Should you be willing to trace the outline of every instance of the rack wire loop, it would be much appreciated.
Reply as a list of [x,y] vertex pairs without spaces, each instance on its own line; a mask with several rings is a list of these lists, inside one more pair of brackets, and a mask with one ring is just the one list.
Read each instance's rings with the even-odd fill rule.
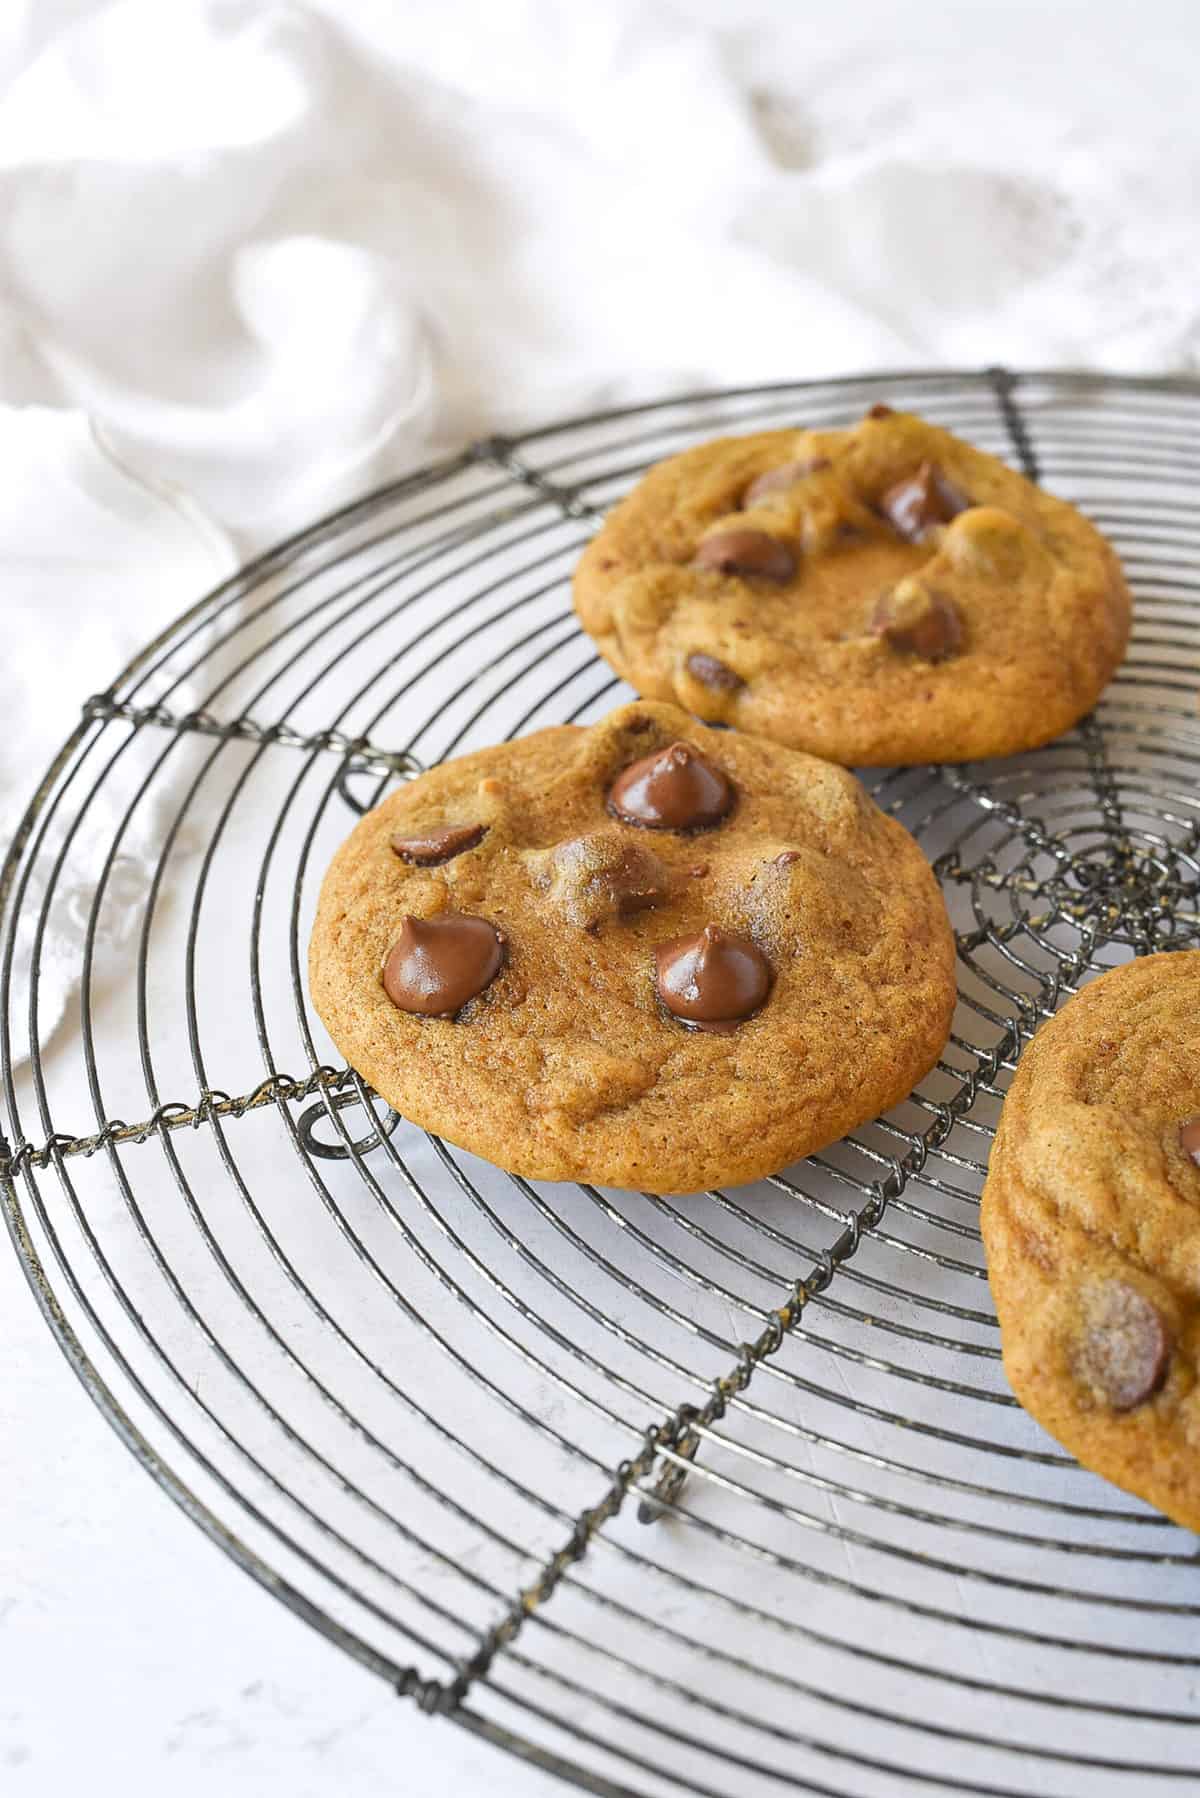
[[317,1125],[328,1120],[329,1112],[327,1105],[336,1112],[361,1102],[357,1092],[344,1092],[311,1106],[301,1114],[297,1126],[301,1142],[306,1152],[326,1160],[352,1160],[382,1146],[383,1142],[392,1135],[401,1121],[400,1115],[389,1107],[384,1118],[360,1139],[346,1143],[328,1143],[315,1134]]

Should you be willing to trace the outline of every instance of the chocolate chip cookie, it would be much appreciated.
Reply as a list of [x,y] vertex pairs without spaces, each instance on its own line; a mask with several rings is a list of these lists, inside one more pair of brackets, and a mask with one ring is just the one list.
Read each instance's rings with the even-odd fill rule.
[[581,559],[573,589],[579,618],[613,668],[647,697],[674,700],[705,720],[728,723],[851,766],[954,761],[1007,754],[1050,741],[1090,709],[1122,659],[1129,633],[1130,599],[1116,556],[1102,535],[1075,508],[1045,493],[1003,463],[920,419],[877,405],[853,430],[782,430],[706,443],[659,464],[612,513]]
[[516,1173],[665,1192],[750,1181],[817,1149],[906,1096],[943,1049],[955,1000],[954,947],[940,891],[918,847],[844,769],[751,736],[709,729],[674,707],[638,702],[589,727],[559,726],[440,765],[394,793],[362,820],[334,858],[322,888],[309,951],[311,996],[337,1047],[388,1102],[410,1120]]
[[1024,1408],[1083,1462],[1192,1530],[1200,1530],[1200,1168],[1200,951],[1150,955],[1107,973],[1071,1000],[1037,1035],[1020,1063],[1004,1107],[983,1197],[982,1226],[1008,1378]]

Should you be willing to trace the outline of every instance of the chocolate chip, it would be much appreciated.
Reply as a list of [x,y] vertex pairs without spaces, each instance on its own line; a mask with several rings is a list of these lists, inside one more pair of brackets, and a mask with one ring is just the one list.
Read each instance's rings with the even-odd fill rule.
[[382,982],[387,995],[400,1010],[425,1016],[452,1017],[491,982],[501,968],[505,957],[505,939],[492,923],[481,917],[449,912],[424,920],[407,915],[384,963]]
[[935,526],[948,522],[970,507],[971,502],[942,472],[934,462],[926,460],[914,472],[887,489],[878,501],[878,508],[902,537],[911,542],[921,542]]
[[391,849],[405,862],[420,866],[439,865],[476,846],[486,834],[487,827],[483,825],[448,825],[410,836],[396,835],[391,838]]
[[719,659],[703,652],[694,652],[686,658],[686,671],[703,685],[717,691],[733,692],[745,685],[743,678]]
[[943,547],[954,567],[970,575],[998,581],[1016,581],[1028,565],[1043,552],[1018,519],[996,507],[975,506]]
[[912,653],[924,661],[936,663],[954,656],[961,650],[963,639],[961,618],[953,602],[913,578],[897,583],[896,588],[877,603],[870,624],[871,633],[882,637],[894,650]]
[[697,1028],[728,1026],[746,1019],[761,1007],[771,987],[771,966],[753,941],[709,924],[699,935],[681,937],[658,947],[655,952],[656,984],[659,997],[669,1013]]
[[872,419],[880,419],[894,415],[894,408],[883,402],[877,402],[869,408],[866,417]]
[[793,549],[766,531],[748,528],[723,530],[702,540],[694,559],[695,566],[728,574],[759,577],[780,583],[790,580],[797,570],[797,559]]
[[531,852],[529,860],[535,882],[548,889],[548,903],[573,923],[594,932],[602,923],[620,920],[670,899],[676,883],[671,869],[649,850],[612,831],[600,831],[559,843],[547,850]]
[[749,508],[774,494],[788,489],[811,474],[832,466],[828,457],[819,456],[810,458],[794,460],[767,471],[755,479],[745,491],[741,503],[743,508]]
[[772,865],[784,869],[801,859],[801,852],[794,850],[787,850],[782,852],[774,858]]
[[714,826],[732,809],[736,792],[728,778],[688,742],[676,742],[627,766],[615,779],[608,796],[608,810],[621,821],[646,828],[689,832]]
[[1182,1123],[1179,1128],[1179,1139],[1181,1150],[1200,1166],[1200,1117],[1195,1117]]
[[1084,1307],[1085,1329],[1074,1351],[1075,1374],[1115,1411],[1128,1411],[1140,1405],[1158,1389],[1166,1373],[1171,1347],[1167,1326],[1157,1308],[1135,1288],[1120,1279],[1111,1279],[1091,1294]]

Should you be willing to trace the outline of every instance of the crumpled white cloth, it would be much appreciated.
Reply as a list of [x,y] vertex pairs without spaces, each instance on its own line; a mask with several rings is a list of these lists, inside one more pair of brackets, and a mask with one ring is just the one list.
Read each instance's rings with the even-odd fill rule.
[[[139,478],[117,461],[81,413],[38,407],[0,407],[0,542],[3,546],[3,654],[0,660],[0,848],[5,850],[34,787],[90,694],[107,685],[171,616],[234,570],[236,559],[230,539],[181,494]],[[39,1037],[46,1042],[61,1022],[77,983],[95,878],[129,798],[126,789],[102,785],[70,847],[39,953]],[[103,981],[123,946],[148,882],[147,867],[170,797],[165,788],[133,815],[109,877],[110,904],[101,912],[96,950],[98,980]],[[10,1014],[16,1031],[23,1031],[30,962],[51,867],[77,808],[68,804],[52,822],[22,899]],[[179,695],[185,711],[195,698],[185,685]],[[13,1046],[23,1060],[26,1046],[20,1038]]]
[[[712,0],[450,0],[400,8],[388,0],[8,0],[0,31],[0,401],[58,407],[58,433],[42,413],[9,412],[0,431],[0,547],[4,584],[0,706],[21,724],[23,752],[0,759],[0,836],[69,722],[45,698],[50,653],[61,689],[105,685],[135,640],[148,637],[215,575],[204,528],[114,530],[104,508],[76,502],[99,473],[78,414],[89,414],[127,468],[182,488],[250,550],[358,490],[470,436],[673,388],[917,364],[1060,363],[1152,370],[1199,366],[1200,118],[1194,103],[1194,0],[959,1],[916,8],[872,0],[841,8]],[[138,602],[90,606],[112,579]],[[73,575],[61,580],[68,520]]]
[[1200,132],[1193,95],[1195,23],[1191,0],[1089,1],[974,0],[914,8],[868,0],[839,10],[792,4],[676,7],[640,0],[449,0],[400,8],[386,0],[25,1],[0,56],[17,70],[0,100],[0,295],[28,356],[0,360],[0,396],[63,400],[92,412],[134,464],[184,485],[219,517],[258,544],[345,492],[463,436],[526,424],[585,404],[677,386],[847,371],[892,363],[1062,362],[1140,369],[1196,366],[1200,344],[1194,277],[1200,256]]

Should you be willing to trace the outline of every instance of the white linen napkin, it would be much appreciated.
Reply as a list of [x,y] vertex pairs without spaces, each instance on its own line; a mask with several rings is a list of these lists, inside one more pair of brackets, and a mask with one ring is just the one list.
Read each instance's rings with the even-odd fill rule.
[[792,4],[666,6],[647,0],[452,0],[399,8],[382,0],[72,0],[48,35],[43,6],[18,7],[5,62],[18,69],[0,99],[0,307],[25,334],[39,372],[19,395],[88,409],[133,465],[178,482],[257,547],[347,493],[467,436],[523,425],[597,402],[688,385],[844,372],[904,363],[1071,363],[1133,369],[1189,368],[1200,361],[1194,270],[1200,257],[1200,125],[1180,44],[1195,36],[1190,0],[1143,0],[1134,31],[1122,5],[985,0],[911,8],[870,0],[820,14]]
[[[0,657],[0,847],[6,850],[24,806],[90,694],[108,684],[169,617],[233,571],[236,560],[230,540],[183,496],[137,477],[111,455],[83,415],[62,409],[0,407],[0,544],[3,556],[3,653]],[[39,1012],[42,1041],[48,1041],[63,1017],[75,986],[95,872],[112,839],[118,800],[103,786],[69,854],[39,961]],[[113,871],[114,887],[128,904],[106,908],[98,948],[102,965],[120,945],[122,923],[133,919],[149,882],[148,859],[169,794],[165,788],[154,807],[138,812]],[[35,920],[44,889],[43,872],[62,842],[62,827],[53,826],[26,897],[18,939],[12,1017],[23,1021]]]

